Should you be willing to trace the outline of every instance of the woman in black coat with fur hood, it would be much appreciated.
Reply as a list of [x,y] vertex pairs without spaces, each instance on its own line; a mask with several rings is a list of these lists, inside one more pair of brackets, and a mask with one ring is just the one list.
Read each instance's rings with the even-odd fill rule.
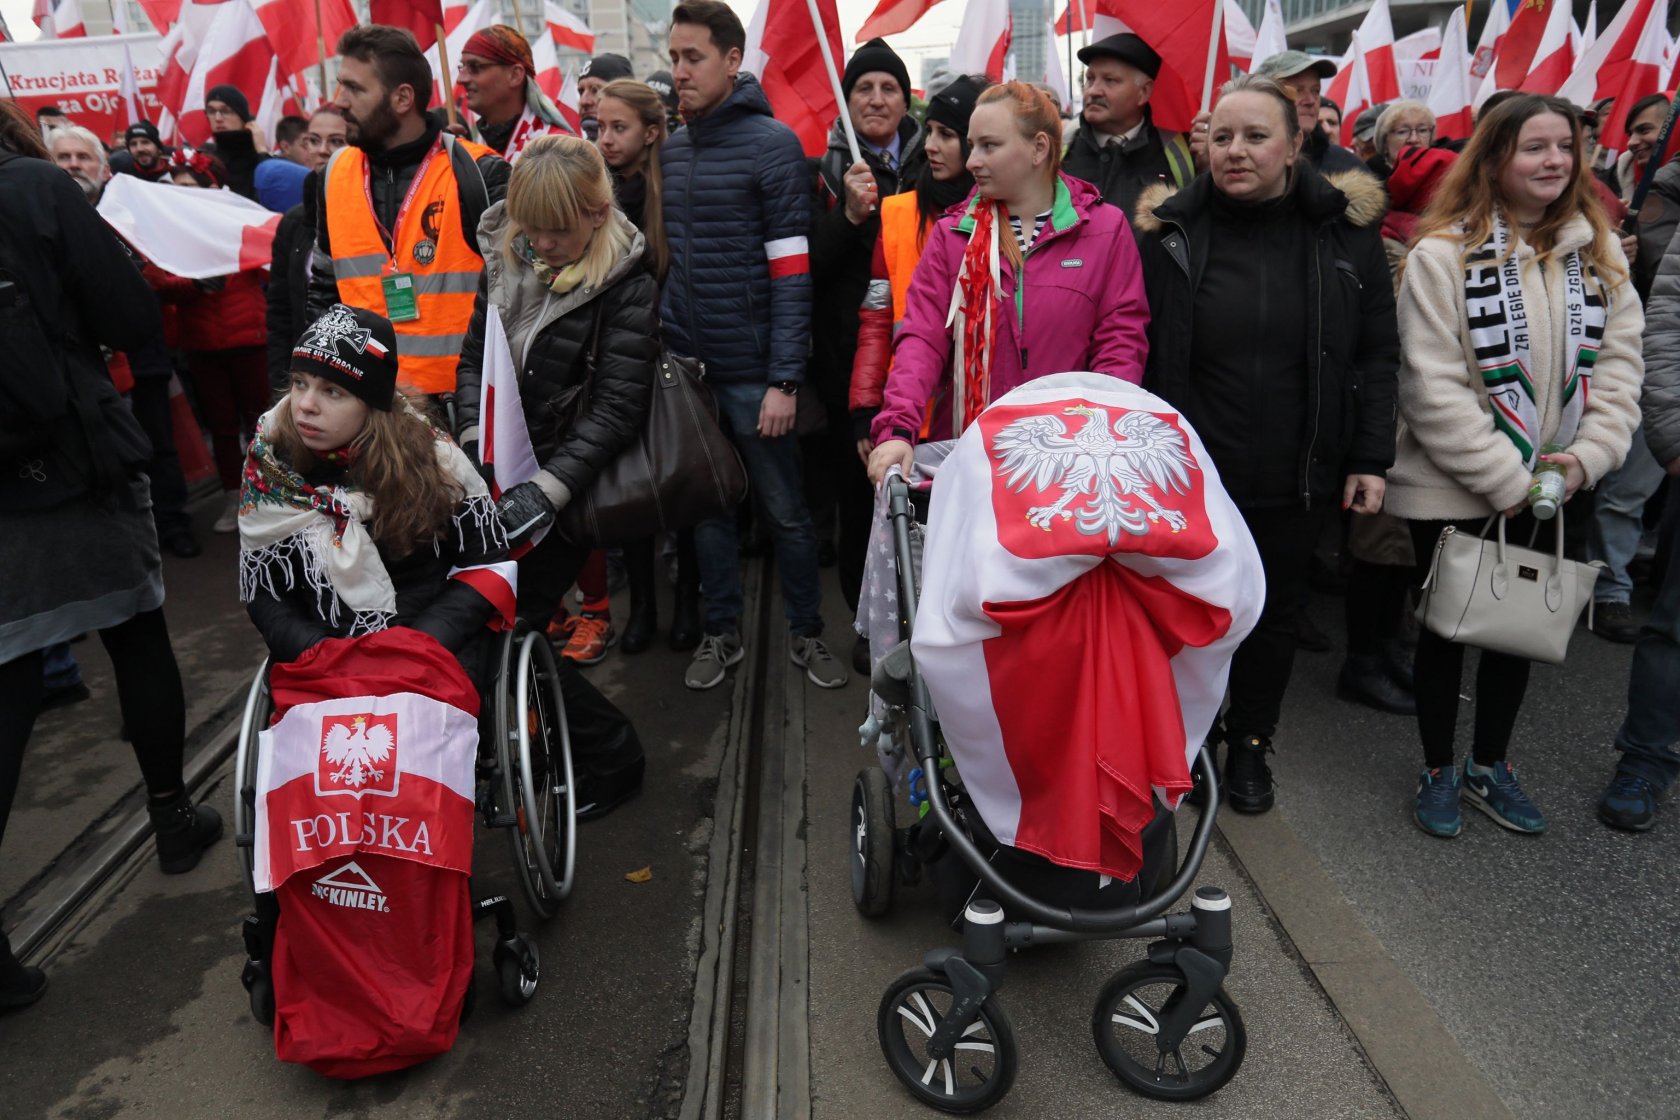
[[1144,386],[1174,404],[1196,428],[1255,539],[1266,573],[1267,595],[1260,622],[1234,656],[1222,733],[1228,749],[1225,783],[1232,809],[1264,813],[1274,802],[1267,760],[1292,666],[1299,613],[1306,597],[1309,559],[1331,506],[1374,514],[1382,507],[1385,471],[1393,463],[1398,345],[1394,298],[1378,228],[1385,205],[1381,184],[1361,170],[1324,177],[1303,161],[1298,120],[1290,97],[1270,78],[1242,77],[1226,85],[1210,121],[1209,170],[1176,194],[1160,186],[1141,195],[1135,225],[1152,315]]
[[[607,170],[595,146],[575,137],[556,135],[533,139],[511,175],[506,200],[487,209],[478,229],[485,270],[481,297],[465,338],[457,377],[456,424],[459,441],[470,456],[481,463],[479,403],[487,307],[498,308],[519,380],[524,414],[540,469],[533,480],[510,487],[500,498],[499,513],[515,549],[554,522],[557,513],[585,491],[646,424],[660,344],[656,281],[646,267],[644,238],[615,206]],[[583,772],[580,816],[598,815],[620,803],[640,788],[643,766],[641,746],[627,718],[588,683],[568,661],[561,659],[561,680],[573,744]],[[518,615],[534,629],[546,627],[589,554],[553,531],[519,560]],[[585,389],[588,400],[580,412],[574,402]]]

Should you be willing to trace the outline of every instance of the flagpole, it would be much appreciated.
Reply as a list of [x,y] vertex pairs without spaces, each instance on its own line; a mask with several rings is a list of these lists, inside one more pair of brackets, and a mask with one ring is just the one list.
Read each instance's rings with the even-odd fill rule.
[[805,0],[828,76],[835,96],[840,118],[848,143],[853,163],[862,162],[861,153],[849,112],[846,99],[842,91],[839,73],[832,55],[831,45],[821,18],[817,0]]
[[453,128],[459,124],[457,112],[453,96],[454,77],[450,65],[446,41],[446,33],[441,23],[434,24],[437,46],[443,78],[445,85],[444,97],[449,125]]
[[1204,111],[1211,107],[1215,75],[1214,70],[1218,56],[1218,49],[1221,37],[1223,18],[1223,0],[1214,0],[1214,11],[1202,93],[1199,110]]
[[318,48],[318,79],[321,97],[325,98],[327,87],[325,63],[327,56],[324,40],[324,27],[321,4],[321,0],[315,0],[314,7]]
[[523,35],[524,29],[522,16],[518,0],[511,0],[511,5],[514,23],[514,25]]

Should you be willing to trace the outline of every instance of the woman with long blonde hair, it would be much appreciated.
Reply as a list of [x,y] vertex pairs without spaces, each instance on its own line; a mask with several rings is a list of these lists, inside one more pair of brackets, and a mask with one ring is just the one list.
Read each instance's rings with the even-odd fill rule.
[[[488,208],[478,230],[485,265],[482,294],[464,341],[457,378],[456,423],[462,447],[477,460],[480,434],[478,409],[487,311],[492,305],[499,313],[520,381],[520,396],[539,469],[534,479],[511,487],[500,497],[500,515],[514,546],[531,541],[623,451],[645,424],[660,346],[656,280],[648,269],[645,238],[615,205],[608,168],[595,145],[576,137],[553,135],[533,139],[510,176],[506,200]],[[580,815],[605,813],[641,788],[642,750],[629,721],[562,658],[562,680],[575,751],[581,764]],[[557,533],[549,533],[519,560],[518,615],[535,628],[547,626],[590,555]],[[607,629],[599,613],[589,624]]]
[[[1424,212],[1402,277],[1398,308],[1402,350],[1399,390],[1401,433],[1387,491],[1388,510],[1411,521],[1420,580],[1447,525],[1479,535],[1489,516],[1504,515],[1509,536],[1548,550],[1560,520],[1538,521],[1528,507],[1531,482],[1542,465],[1564,471],[1567,501],[1623,462],[1638,416],[1643,315],[1618,238],[1593,187],[1581,125],[1573,105],[1556,98],[1522,94],[1488,112]],[[1483,650],[1477,671],[1473,747],[1461,770],[1455,766],[1455,737],[1464,648],[1426,630],[1420,633],[1414,665],[1414,688],[1424,763],[1414,804],[1414,821],[1431,836],[1452,837],[1462,829],[1461,795],[1507,830],[1537,834],[1547,826],[1544,815],[1522,790],[1506,756],[1528,680],[1528,661]]]

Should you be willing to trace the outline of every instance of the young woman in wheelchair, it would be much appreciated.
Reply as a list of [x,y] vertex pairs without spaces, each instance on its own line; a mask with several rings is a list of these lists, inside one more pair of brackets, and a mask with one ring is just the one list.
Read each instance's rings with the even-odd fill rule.
[[469,458],[396,389],[396,337],[389,321],[375,312],[339,304],[311,325],[293,351],[289,394],[262,418],[244,467],[240,512],[240,594],[275,663],[295,661],[322,640],[405,626],[427,633],[457,656],[482,688],[475,642],[498,612],[511,621],[512,589],[506,582],[509,549],[487,487]]

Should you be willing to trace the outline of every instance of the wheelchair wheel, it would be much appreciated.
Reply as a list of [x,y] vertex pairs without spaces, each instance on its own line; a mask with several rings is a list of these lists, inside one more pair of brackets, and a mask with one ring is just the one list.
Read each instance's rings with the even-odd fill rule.
[[1013,1024],[995,997],[987,1000],[949,1058],[937,1059],[929,1057],[925,1046],[956,1000],[946,976],[923,966],[900,975],[882,997],[877,1022],[879,1040],[887,1063],[904,1087],[921,1102],[948,1113],[973,1113],[993,1106],[1009,1092],[1016,1074],[1018,1051]]
[[867,767],[859,772],[854,784],[851,809],[852,836],[851,875],[852,896],[857,909],[867,917],[877,917],[887,912],[891,905],[894,886],[894,834],[890,784],[880,767]]
[[254,895],[255,834],[257,775],[259,759],[258,736],[269,724],[273,711],[273,704],[268,681],[270,662],[265,658],[248,689],[240,725],[235,762],[236,785],[233,812],[233,823],[235,838],[248,891]]
[[504,643],[497,699],[497,758],[503,781],[504,806],[515,814],[516,824],[509,832],[511,851],[529,904],[541,919],[551,918],[572,889],[576,843],[576,797],[569,737],[555,656],[544,634],[529,631]]
[[1225,1085],[1237,1072],[1246,1051],[1246,1033],[1239,1011],[1222,987],[1216,992],[1210,1004],[1203,1009],[1180,1046],[1165,1051],[1158,1042],[1160,1016],[1184,1000],[1185,980],[1176,967],[1145,962],[1126,968],[1112,978],[1098,997],[1091,1022],[1098,1054],[1120,1080],[1140,1094],[1160,1100],[1183,1101],[1207,1096]]

